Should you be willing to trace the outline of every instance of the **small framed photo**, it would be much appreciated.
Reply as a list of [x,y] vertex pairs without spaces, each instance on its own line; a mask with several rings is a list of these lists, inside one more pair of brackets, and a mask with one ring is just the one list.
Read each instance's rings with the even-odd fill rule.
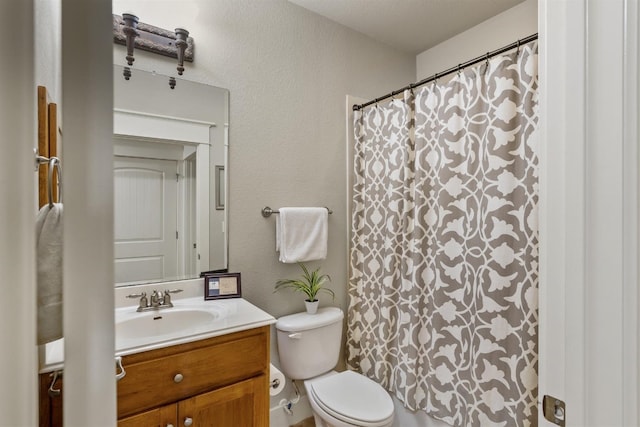
[[234,298],[241,298],[241,277],[240,273],[204,273],[204,299],[207,300]]

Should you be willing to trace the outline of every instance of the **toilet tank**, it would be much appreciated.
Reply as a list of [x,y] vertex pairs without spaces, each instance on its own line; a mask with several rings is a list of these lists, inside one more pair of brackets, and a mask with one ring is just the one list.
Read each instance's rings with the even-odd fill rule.
[[282,317],[278,319],[275,326],[277,331],[277,342],[281,369],[288,378],[299,380],[308,379],[330,371],[335,367],[338,361],[341,345],[343,312],[339,308],[333,307],[327,307],[318,309],[317,314],[298,313]]

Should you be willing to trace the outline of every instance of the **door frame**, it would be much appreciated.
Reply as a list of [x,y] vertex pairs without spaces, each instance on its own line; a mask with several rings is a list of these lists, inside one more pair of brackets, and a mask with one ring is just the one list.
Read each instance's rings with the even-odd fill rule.
[[539,0],[540,80],[540,242],[539,417],[541,426],[553,425],[542,417],[542,396],[549,395],[565,400],[567,425],[637,425],[638,421],[638,248],[638,151],[637,146],[638,104],[638,8],[633,1],[615,0],[559,1]]
[[[104,35],[110,34],[110,3],[72,2],[62,6],[63,36],[73,33],[75,37],[63,37],[62,49],[83,54],[66,57],[62,66],[63,79],[71,84],[65,86],[65,117],[78,117],[67,129],[68,148],[78,154],[67,160],[66,179],[86,186],[78,189],[78,198],[92,201],[94,206],[87,218],[75,217],[80,225],[65,230],[65,242],[87,249],[75,259],[76,267],[66,289],[77,294],[67,307],[81,307],[81,301],[98,299],[105,302],[100,310],[65,310],[70,323],[94,326],[83,331],[73,328],[64,333],[75,345],[73,354],[87,356],[70,358],[65,365],[66,375],[78,379],[66,390],[77,399],[67,399],[66,421],[82,425],[87,420],[100,419],[106,423],[115,422],[115,386],[112,373],[113,357],[106,348],[113,345],[113,338],[102,338],[102,345],[96,349],[94,336],[113,337],[113,305],[107,303],[113,290],[109,288],[112,264],[108,256],[110,249],[110,194],[103,181],[108,180],[109,170],[103,167],[93,171],[91,180],[85,183],[86,161],[97,166],[112,150],[110,142],[112,103],[109,65],[112,61],[112,41]],[[585,133],[585,118],[566,117],[564,106],[567,99],[584,99],[585,87],[573,93],[565,88],[576,86],[575,75],[562,74],[574,66],[569,59],[580,56],[584,65],[584,48],[587,31],[585,3],[581,2],[539,0],[541,63],[541,165],[540,234],[541,239],[540,312],[540,394],[563,396],[569,387],[574,395],[568,407],[569,424],[574,426],[585,419],[585,395],[576,390],[587,364],[583,325],[586,303],[580,284],[586,265],[585,254],[578,244],[584,240],[585,228],[583,208],[568,212],[569,201],[585,202],[583,179],[594,167],[586,166],[583,148],[567,146],[567,150],[578,158],[574,166],[559,147],[544,142],[554,140],[551,130],[559,131],[558,135],[579,139]],[[37,398],[36,381],[22,381],[26,378],[35,379],[36,349],[32,344],[35,331],[31,305],[35,289],[33,272],[34,256],[27,248],[16,249],[12,242],[2,245],[8,266],[6,279],[27,284],[8,290],[17,310],[5,310],[0,317],[10,323],[18,319],[19,333],[8,331],[2,335],[9,342],[19,341],[3,359],[21,381],[5,381],[1,392],[9,398],[0,407],[11,408],[17,419],[33,421]],[[617,324],[623,323],[623,370],[628,373],[616,391],[614,398],[624,392],[622,413],[626,424],[637,425],[638,380],[637,357],[637,263],[637,155],[632,143],[638,134],[632,120],[626,120],[623,171],[625,179],[623,221],[628,237],[623,243],[624,265],[622,316],[616,316]],[[4,168],[0,175],[18,181],[21,189],[31,189],[35,181],[25,170],[30,156],[23,148],[23,140],[33,140],[35,133],[22,118],[34,117],[35,109],[28,101],[15,103],[25,93],[35,94],[33,83],[33,3],[10,0],[7,7],[12,8],[12,14],[0,14],[8,32],[13,31],[24,49],[16,62],[14,97],[7,96],[2,103],[4,122],[18,124],[11,129],[15,138],[8,138],[7,152],[15,165]],[[636,73],[637,15],[633,2],[626,2],[627,64],[625,82],[631,91]],[[31,241],[34,233],[27,225],[33,201],[28,191],[13,191],[7,199],[24,220],[11,224],[17,235],[15,241]],[[637,88],[626,100],[625,118],[637,117]],[[93,99],[100,99],[99,108],[83,109],[88,92]],[[590,411],[613,413],[620,405],[611,408],[601,405],[591,405]],[[86,80],[87,64],[105,74]],[[78,20],[104,23],[78,28],[75,24]],[[572,262],[566,266],[552,258],[555,254]],[[86,242],[86,230],[93,233],[92,248]],[[579,356],[567,360],[567,348]],[[574,385],[565,386],[565,368],[569,368],[566,375]],[[100,279],[87,282],[85,272]],[[554,81],[547,80],[553,67]],[[555,209],[552,215],[547,205],[552,203]],[[568,336],[568,331],[577,331],[576,337]],[[98,77],[103,85],[92,84]],[[567,42],[577,38],[578,45]],[[78,207],[70,203],[70,212]],[[100,244],[98,257],[95,242]],[[599,19],[594,13],[590,19]]]

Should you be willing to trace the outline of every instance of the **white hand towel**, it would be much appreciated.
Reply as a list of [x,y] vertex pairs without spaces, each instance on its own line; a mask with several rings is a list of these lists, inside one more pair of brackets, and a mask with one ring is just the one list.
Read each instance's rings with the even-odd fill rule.
[[56,203],[51,207],[47,204],[41,208],[36,219],[37,257],[37,297],[38,319],[38,334],[37,339],[39,345],[56,340],[62,337],[62,218],[63,205]]
[[284,263],[292,263],[325,259],[327,254],[328,224],[328,211],[325,207],[313,208],[297,208],[285,207],[279,209],[280,214],[276,220],[276,248],[280,253],[279,260]]

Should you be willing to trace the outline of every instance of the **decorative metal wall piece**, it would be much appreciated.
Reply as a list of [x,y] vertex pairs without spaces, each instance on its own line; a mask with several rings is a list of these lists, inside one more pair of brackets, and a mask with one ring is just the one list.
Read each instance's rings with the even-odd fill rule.
[[[137,16],[124,12],[122,16],[113,14],[113,34],[115,43],[126,46],[127,50],[126,59],[128,66],[124,68],[123,75],[126,80],[130,80],[132,73],[130,68],[135,60],[134,53],[135,48],[177,59],[177,71],[180,76],[184,74],[184,61],[194,62],[194,45],[193,38],[189,37],[189,33],[186,29],[178,28],[174,32],[140,22]],[[176,80],[172,77],[169,84],[172,90],[176,85]]]
[[[178,49],[176,45],[177,41],[175,32],[157,27],[141,22],[137,22],[137,31],[139,34],[135,39],[135,48],[169,57],[178,59]],[[126,46],[126,36],[124,32],[125,23],[122,17],[114,14],[113,17],[113,34],[115,43]],[[194,62],[194,41],[192,37],[186,37],[186,48],[184,52],[184,61],[190,62]]]

